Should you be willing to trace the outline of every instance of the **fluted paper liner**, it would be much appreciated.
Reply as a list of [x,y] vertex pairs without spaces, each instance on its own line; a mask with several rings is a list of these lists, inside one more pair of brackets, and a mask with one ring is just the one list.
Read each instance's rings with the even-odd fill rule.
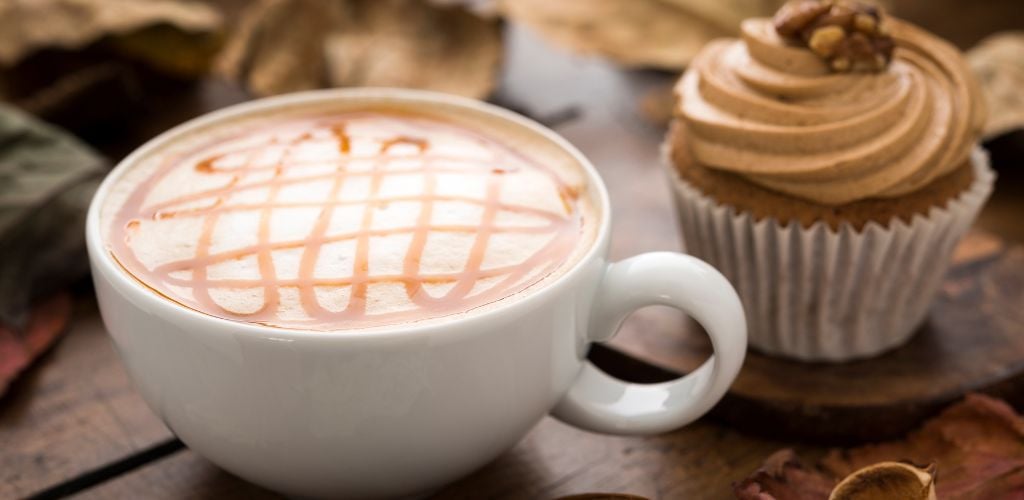
[[763,352],[808,361],[841,361],[872,356],[900,345],[909,340],[926,315],[931,302],[947,270],[954,247],[969,228],[991,192],[995,177],[984,151],[977,147],[971,154],[976,176],[971,186],[943,207],[933,207],[926,216],[916,214],[909,224],[897,218],[887,227],[871,222],[859,231],[844,223],[836,231],[822,221],[804,229],[797,221],[782,225],[774,219],[755,220],[751,213],[737,213],[733,207],[720,205],[681,178],[674,168],[670,168],[686,251],[718,268],[737,289],[746,311],[750,344]]

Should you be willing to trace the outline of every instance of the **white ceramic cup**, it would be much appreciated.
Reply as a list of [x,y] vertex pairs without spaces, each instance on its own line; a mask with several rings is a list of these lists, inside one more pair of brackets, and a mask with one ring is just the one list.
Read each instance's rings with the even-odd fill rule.
[[[428,92],[390,89],[352,89],[308,92],[245,103],[198,118],[158,136],[121,162],[98,190],[87,217],[87,244],[102,317],[131,376],[150,407],[187,446],[221,467],[245,479],[288,494],[312,497],[395,497],[425,493],[483,466],[515,443],[547,413],[583,429],[618,434],[658,433],[678,428],[705,414],[723,395],[742,365],[746,346],[746,324],[738,296],[720,273],[700,260],[678,253],[651,253],[608,263],[610,208],[606,189],[592,165],[571,145],[549,129],[509,111],[477,101]],[[113,182],[141,158],[189,130],[257,113],[340,100],[426,105],[496,119],[522,129],[572,156],[586,173],[601,218],[595,241],[585,255],[562,275],[519,298],[444,322],[408,323],[371,331],[300,331],[220,319],[191,310],[157,295],[124,272],[109,254],[101,235],[100,208]],[[715,353],[700,369],[671,382],[643,385],[619,381],[596,368],[585,359],[589,343],[610,340],[625,317],[638,308],[659,304],[677,308],[696,318],[709,333]]]

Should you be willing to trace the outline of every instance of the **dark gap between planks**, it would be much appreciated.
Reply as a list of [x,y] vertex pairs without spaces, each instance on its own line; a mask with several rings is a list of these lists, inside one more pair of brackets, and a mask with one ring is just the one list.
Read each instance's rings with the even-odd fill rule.
[[26,498],[26,500],[46,500],[64,498],[82,491],[165,457],[183,449],[184,445],[181,441],[175,438],[163,442],[96,469],[84,473],[78,476],[57,484]]

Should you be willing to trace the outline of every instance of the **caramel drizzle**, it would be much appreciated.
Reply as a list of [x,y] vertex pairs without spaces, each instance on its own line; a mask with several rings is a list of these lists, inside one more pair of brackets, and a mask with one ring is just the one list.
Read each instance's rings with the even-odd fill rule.
[[[114,229],[122,232],[110,242],[114,256],[135,278],[172,300],[205,313],[226,318],[284,326],[330,329],[357,327],[442,316],[478,307],[527,288],[562,265],[575,246],[583,219],[574,206],[579,194],[551,171],[489,139],[446,124],[404,117],[399,120],[385,115],[362,113],[348,117],[370,117],[395,124],[395,129],[407,128],[410,122],[433,128],[445,127],[472,138],[494,154],[491,160],[432,154],[430,142],[412,135],[395,133],[392,139],[380,142],[377,156],[354,156],[346,116],[317,120],[289,141],[281,141],[281,134],[257,145],[206,155],[192,167],[199,173],[232,175],[224,186],[202,190],[144,207],[146,198],[160,180],[184,163],[170,160],[134,190],[116,215]],[[203,224],[194,257],[145,269],[130,246],[131,229],[147,218],[154,220],[180,217],[203,217]],[[523,165],[545,173],[559,189],[567,214],[501,202],[502,175]],[[460,272],[423,274],[420,264],[431,232],[457,232],[475,235],[464,269]],[[491,236],[503,233],[554,234],[545,245],[520,264],[482,269]],[[223,214],[241,210],[261,212],[256,244],[215,253],[211,249],[218,220]],[[341,157],[332,173],[284,177],[289,167],[309,164],[291,157],[301,145],[321,141],[315,134],[326,130]],[[304,239],[273,242],[270,237],[271,215],[276,208],[317,206],[321,209],[310,232]],[[371,238],[410,233],[411,237],[400,274],[370,275]],[[353,240],[356,247],[351,277],[315,278],[316,264],[325,243]],[[370,284],[401,283],[416,309],[369,315],[367,300]],[[435,202],[450,201],[477,204],[483,209],[479,225],[432,225]],[[421,208],[413,226],[372,230],[375,209],[399,201],[418,201]],[[223,308],[213,298],[210,291],[217,289],[263,289],[263,307],[247,315]],[[436,193],[439,173],[486,176],[485,199]],[[332,182],[326,202],[290,203],[276,201],[280,190],[288,185],[322,180]],[[255,255],[260,275],[259,279],[210,279],[207,270],[210,265]],[[423,174],[423,189],[419,196],[380,197],[379,191],[386,176]],[[361,205],[365,206],[358,231],[328,235],[336,206]],[[297,287],[301,306],[311,320],[284,320],[278,315],[281,287]],[[296,279],[278,278],[272,255],[275,250],[303,248]],[[350,287],[348,305],[338,312],[327,309],[318,301],[317,288]],[[498,227],[497,216],[504,211],[547,218],[546,226]],[[339,200],[346,181],[357,176],[368,177],[371,186],[366,200]],[[422,168],[388,169],[391,160],[411,158],[388,154],[397,145],[415,146]],[[264,188],[270,190],[266,202],[226,204],[227,198],[238,192]],[[277,161],[270,165],[260,165],[255,161],[267,146],[283,146]],[[240,167],[220,168],[217,161],[229,155],[241,155],[246,159]],[[425,284],[452,284],[442,296],[432,296],[424,290]],[[366,171],[348,171],[353,160],[372,160],[372,168]],[[177,297],[167,286],[191,288],[193,300]],[[483,279],[498,279],[491,287],[473,294],[474,287]],[[270,179],[245,182],[247,175],[271,172]],[[192,271],[189,279],[171,275],[178,271]],[[206,201],[211,203],[199,208],[182,206]],[[532,270],[540,270],[529,280],[522,280]],[[204,151],[216,149],[222,142],[205,147]]]

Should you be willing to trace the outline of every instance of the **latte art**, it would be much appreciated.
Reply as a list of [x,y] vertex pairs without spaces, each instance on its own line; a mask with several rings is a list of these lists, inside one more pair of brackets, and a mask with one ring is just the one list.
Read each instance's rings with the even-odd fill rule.
[[288,328],[331,329],[356,328],[435,318],[470,310],[526,290],[563,266],[580,246],[585,215],[579,179],[564,179],[562,173],[485,135],[431,117],[388,112],[363,111],[277,120],[232,136],[213,138],[186,153],[163,157],[159,165],[125,183],[123,202],[109,210],[109,249],[125,270],[145,285],[179,304],[219,317]]

